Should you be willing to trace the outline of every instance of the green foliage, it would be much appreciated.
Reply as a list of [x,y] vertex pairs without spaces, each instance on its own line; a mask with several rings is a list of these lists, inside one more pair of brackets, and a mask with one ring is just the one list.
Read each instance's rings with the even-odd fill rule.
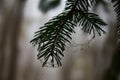
[[120,19],[120,0],[111,0],[112,3],[114,3],[115,11],[117,13],[117,17],[119,21]]
[[120,38],[120,21],[119,23],[120,19],[120,0],[111,0],[112,3],[114,3],[114,8],[116,9],[114,9],[117,15],[118,24],[117,27],[118,25],[118,29],[117,36],[119,40]]
[[69,0],[66,2],[66,6],[65,9],[62,13],[50,20],[46,23],[45,22],[44,26],[40,27],[40,29],[36,32],[34,37],[36,37],[30,42],[34,45],[38,45],[38,59],[43,58],[44,60],[43,66],[45,66],[49,60],[51,62],[53,67],[55,66],[55,62],[58,66],[58,67],[62,65],[61,61],[61,57],[64,56],[63,51],[65,50],[66,42],[70,43],[71,35],[71,34],[75,32],[74,29],[78,24],[81,26],[82,26],[82,30],[87,33],[91,33],[95,36],[96,32],[97,33],[100,35],[105,32],[101,27],[102,26],[106,25],[104,21],[101,19],[100,19],[98,15],[94,13],[91,13],[89,9],[96,3],[95,0]]

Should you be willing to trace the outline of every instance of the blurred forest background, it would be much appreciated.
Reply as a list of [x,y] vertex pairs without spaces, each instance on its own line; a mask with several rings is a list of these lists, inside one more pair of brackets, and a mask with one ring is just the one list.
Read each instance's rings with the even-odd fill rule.
[[[37,59],[36,54],[37,56],[36,46],[35,48],[30,44],[30,40],[32,40],[35,31],[37,31],[40,26],[44,25],[44,23],[51,19],[54,15],[55,16],[61,12],[62,12],[65,6],[65,0],[61,0],[59,6],[53,9],[46,13],[42,13],[38,8],[39,2],[39,0],[0,0],[0,80],[102,80],[104,73],[106,73],[107,69],[109,69],[111,64],[113,55],[116,51],[117,47],[117,42],[116,33],[117,31],[115,25],[116,27],[116,17],[115,13],[113,9],[113,4],[110,3],[103,0],[100,1],[98,0],[98,4],[95,7],[94,13],[95,12],[100,15],[100,16],[108,25],[104,27],[105,32],[107,33],[101,36],[97,36],[93,39],[92,40],[92,36],[83,32],[80,27],[76,27],[75,29],[76,33],[72,35],[73,40],[72,38],[71,44],[68,44],[64,53],[65,55],[62,61],[63,65],[64,66],[56,68],[48,67],[42,67],[41,61]],[[110,80],[119,80],[118,78],[119,74],[119,70],[115,75],[117,76],[117,79],[113,79],[111,77]]]

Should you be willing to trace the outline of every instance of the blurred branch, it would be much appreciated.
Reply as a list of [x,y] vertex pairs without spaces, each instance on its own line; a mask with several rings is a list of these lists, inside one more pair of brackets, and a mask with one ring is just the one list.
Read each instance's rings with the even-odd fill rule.
[[44,13],[48,12],[50,10],[55,8],[60,4],[61,0],[40,0],[39,5],[39,9]]

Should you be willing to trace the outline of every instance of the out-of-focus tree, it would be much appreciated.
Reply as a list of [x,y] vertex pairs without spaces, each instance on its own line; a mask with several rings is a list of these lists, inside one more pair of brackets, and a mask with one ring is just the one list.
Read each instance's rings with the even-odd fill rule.
[[[15,79],[16,71],[17,61],[19,53],[18,51],[18,47],[19,33],[21,29],[21,22],[23,15],[22,15],[24,7],[25,1],[27,0],[11,0],[13,1],[6,0],[2,0],[4,1],[0,0],[2,1],[1,5],[2,4],[0,7],[1,7],[0,10],[1,10],[2,20],[0,27],[1,28],[0,35],[0,80],[17,80]],[[10,62],[8,63],[6,65],[6,62]],[[7,74],[4,73],[8,72],[7,73]],[[7,57],[8,56],[10,57]]]

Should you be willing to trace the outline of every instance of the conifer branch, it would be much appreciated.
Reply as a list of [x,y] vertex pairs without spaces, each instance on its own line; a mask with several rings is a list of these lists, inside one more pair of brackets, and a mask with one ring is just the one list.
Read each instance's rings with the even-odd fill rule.
[[[106,25],[103,20],[99,18],[99,16],[93,13],[89,13],[89,8],[93,5],[93,1],[95,4],[95,0],[68,0],[66,4],[65,10],[60,14],[47,22],[47,23],[44,24],[44,26],[40,27],[39,31],[36,32],[34,37],[36,37],[30,42],[34,45],[38,45],[38,59],[42,58],[44,59],[43,66],[45,66],[48,62],[52,63],[52,65],[54,68],[56,63],[58,66],[58,67],[62,65],[61,60],[61,56],[64,56],[63,52],[65,49],[66,44],[64,43],[69,42],[70,44],[71,34],[75,32],[74,29],[77,25],[79,22],[79,24],[84,27],[82,28],[84,32],[91,33],[93,30],[93,32],[97,32],[100,36],[102,31],[103,32],[105,31],[100,27]],[[95,36],[95,33],[94,34]]]

